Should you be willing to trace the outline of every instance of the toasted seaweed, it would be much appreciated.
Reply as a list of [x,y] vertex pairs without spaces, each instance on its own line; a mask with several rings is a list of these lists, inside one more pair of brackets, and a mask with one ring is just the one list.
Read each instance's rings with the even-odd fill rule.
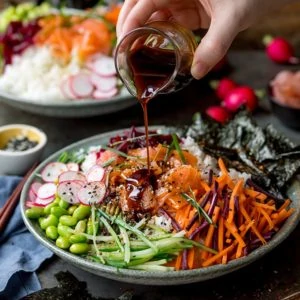
[[[78,280],[74,275],[67,271],[65,272],[60,272],[54,275],[58,282],[58,286],[53,288],[45,289],[40,290],[22,298],[21,300],[70,300],[100,300],[104,299],[109,300],[108,298],[96,298],[90,295],[87,290],[87,284]],[[132,300],[133,294],[129,291],[123,294],[119,297],[113,299],[124,300]]]
[[199,144],[203,151],[215,157],[222,157],[230,168],[234,168],[242,172],[246,172],[250,174],[253,183],[268,191],[278,199],[285,197],[285,190],[291,180],[299,173],[300,167],[300,146],[296,146],[286,137],[280,134],[273,126],[269,125],[264,128],[259,127],[251,116],[243,109],[230,121],[226,124],[222,125],[211,120],[202,115],[198,114],[192,125],[185,129],[184,135],[193,137]]

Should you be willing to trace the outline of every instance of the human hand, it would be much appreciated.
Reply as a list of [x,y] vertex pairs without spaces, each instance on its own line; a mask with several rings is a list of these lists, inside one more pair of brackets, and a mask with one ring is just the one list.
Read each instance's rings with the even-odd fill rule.
[[287,0],[126,0],[120,13],[117,25],[117,35],[119,39],[127,33],[132,30],[143,25],[149,21],[158,20],[173,20],[186,27],[191,30],[195,30],[201,28],[207,28],[209,29],[196,50],[191,70],[192,75],[197,79],[199,79],[209,72],[222,58],[226,53],[237,34],[251,25],[260,17],[272,9],[291,1]]

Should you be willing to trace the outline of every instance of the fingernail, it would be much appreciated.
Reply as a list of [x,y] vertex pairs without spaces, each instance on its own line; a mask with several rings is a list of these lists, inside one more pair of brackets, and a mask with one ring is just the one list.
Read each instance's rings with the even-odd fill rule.
[[191,68],[191,72],[192,76],[196,79],[199,79],[203,77],[208,71],[208,67],[202,63],[200,62],[194,62]]

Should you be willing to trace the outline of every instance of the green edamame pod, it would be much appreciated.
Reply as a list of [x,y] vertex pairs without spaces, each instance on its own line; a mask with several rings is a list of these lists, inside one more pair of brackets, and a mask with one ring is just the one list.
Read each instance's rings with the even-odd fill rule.
[[70,204],[62,199],[61,198],[58,204],[61,208],[68,209],[69,205]]
[[73,215],[74,211],[76,210],[78,206],[77,205],[73,205],[69,207],[68,210],[69,215]]
[[66,215],[64,215],[59,218],[59,222],[64,225],[69,226],[71,227],[76,225],[77,223],[77,219],[72,216]]
[[70,236],[69,239],[69,240],[72,244],[77,243],[84,243],[88,240],[87,239],[83,234],[74,234]]
[[91,212],[91,208],[90,206],[80,205],[75,209],[75,210],[73,214],[73,218],[74,217],[78,220],[80,220],[85,219],[85,218],[90,216]]
[[40,224],[41,228],[45,230],[47,227],[53,225],[53,226],[57,226],[58,222],[58,218],[55,215],[51,214],[50,215],[43,219]]
[[59,223],[57,227],[58,233],[60,236],[65,237],[70,237],[72,234],[72,229],[68,226],[63,225]]
[[41,207],[33,207],[31,208],[30,208],[25,211],[25,215],[30,219],[37,219],[44,215],[44,209]]
[[53,208],[52,206],[50,210],[51,214],[52,214],[59,218],[63,215],[68,215],[68,211],[66,209],[62,208],[59,206],[54,206]]
[[69,250],[70,250],[71,253],[76,254],[84,254],[88,252],[90,247],[89,244],[85,243],[75,243],[71,245]]
[[56,226],[52,225],[50,227],[49,225],[46,229],[46,236],[51,239],[54,240],[56,240],[58,237],[58,231]]
[[68,238],[67,237],[59,236],[56,240],[56,244],[59,248],[63,249],[67,249],[69,248],[71,244]]
[[48,215],[51,213],[51,209],[52,207],[56,207],[58,206],[57,202],[53,202],[44,207],[44,212],[47,216]]
[[76,233],[84,233],[86,229],[87,225],[87,220],[85,219],[86,220],[81,220],[76,224],[75,229],[74,229]]

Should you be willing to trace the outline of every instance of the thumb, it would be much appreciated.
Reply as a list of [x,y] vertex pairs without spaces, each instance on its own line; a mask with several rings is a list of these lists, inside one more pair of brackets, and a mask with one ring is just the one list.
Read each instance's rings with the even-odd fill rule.
[[226,19],[220,19],[218,20],[212,20],[211,24],[208,31],[200,43],[194,54],[194,58],[191,70],[192,76],[197,79],[199,79],[206,75],[217,63],[221,60],[228,50],[233,40],[239,31],[237,24],[231,21],[231,23]]

